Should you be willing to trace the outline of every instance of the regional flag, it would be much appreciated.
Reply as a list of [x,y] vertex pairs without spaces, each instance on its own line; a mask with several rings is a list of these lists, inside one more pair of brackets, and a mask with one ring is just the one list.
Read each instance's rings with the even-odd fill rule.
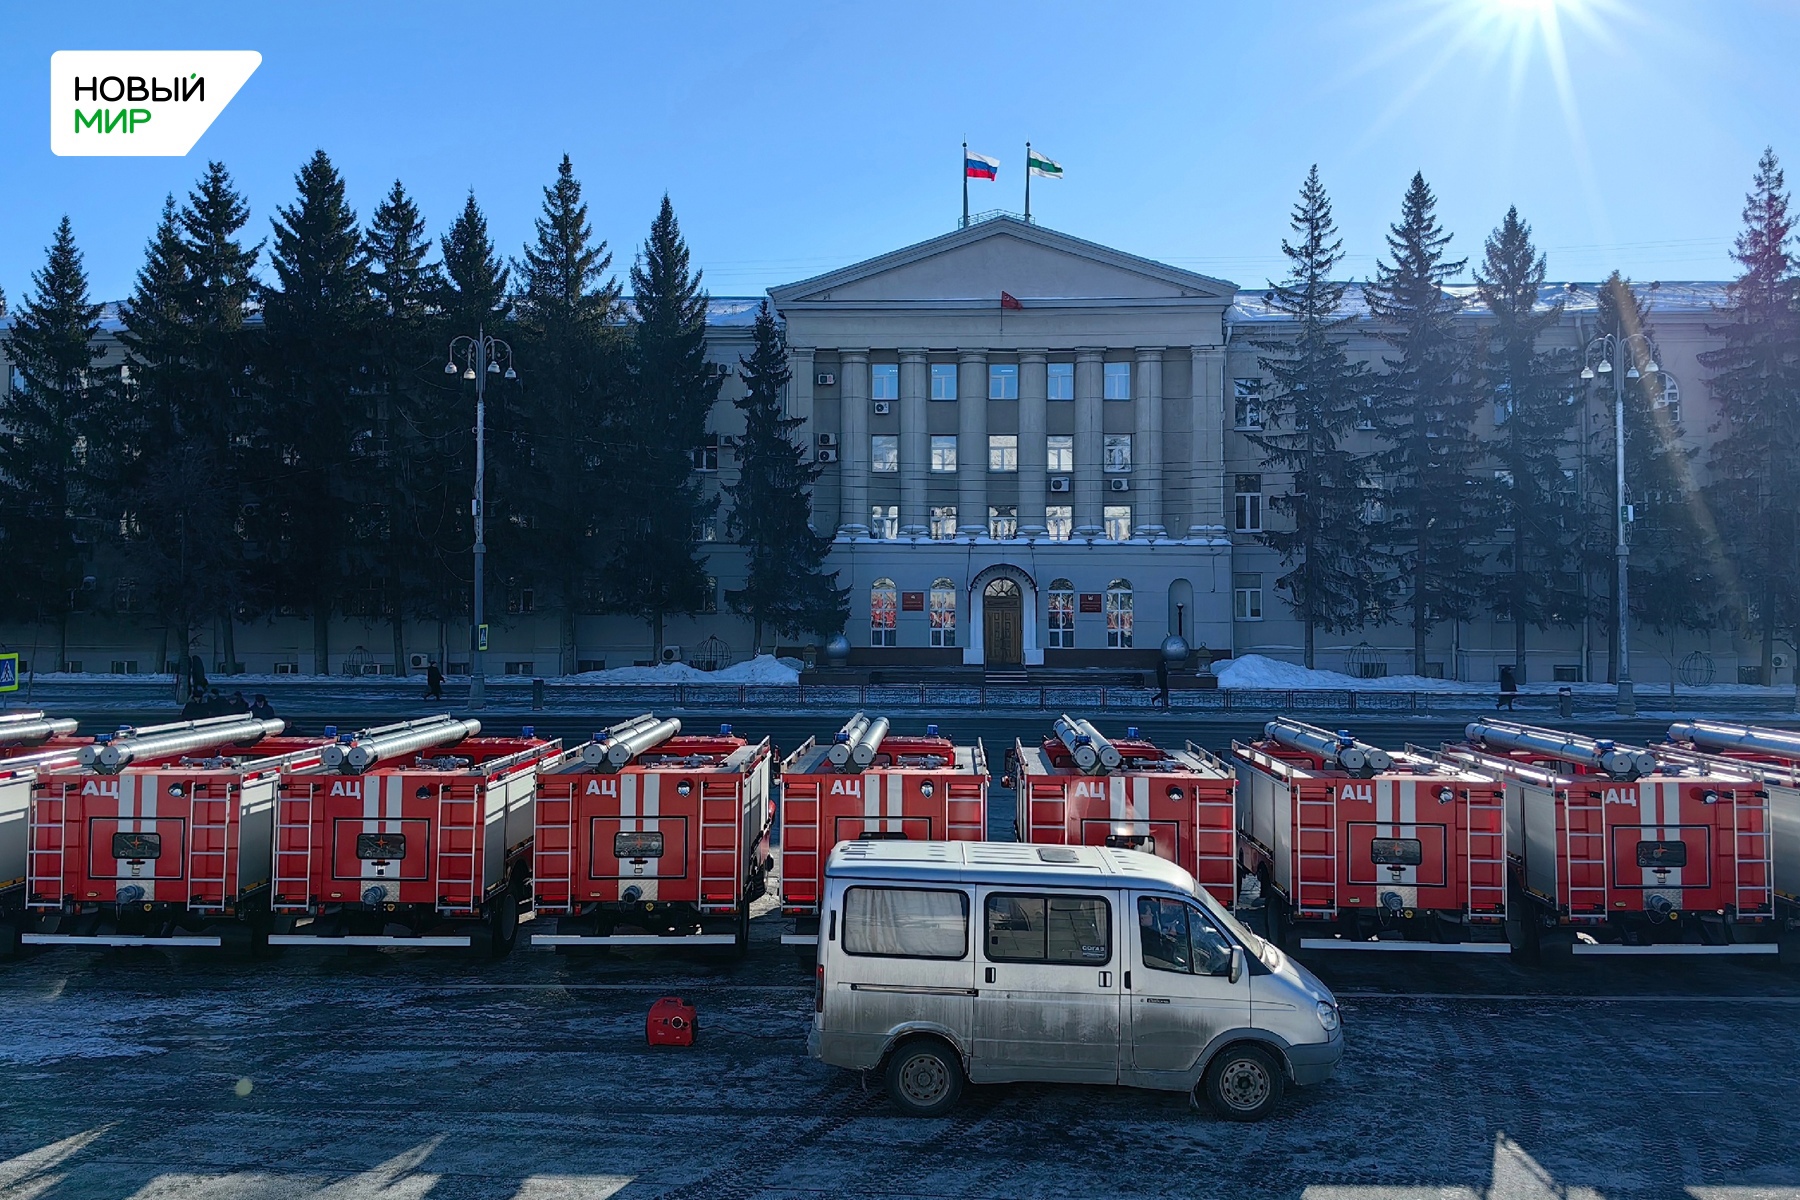
[[1063,177],[1063,168],[1057,163],[1043,156],[1035,151],[1028,151],[1027,167],[1030,175],[1046,178],[1059,179]]
[[996,181],[999,163],[997,159],[976,153],[965,151],[965,174],[967,178],[982,179],[992,181]]

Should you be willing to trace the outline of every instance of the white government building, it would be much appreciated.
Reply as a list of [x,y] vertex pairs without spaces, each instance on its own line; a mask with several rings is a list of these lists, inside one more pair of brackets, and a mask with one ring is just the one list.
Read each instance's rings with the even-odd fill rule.
[[[1258,425],[1259,352],[1248,341],[1280,319],[1265,295],[1002,215],[818,277],[770,289],[791,346],[790,412],[825,469],[815,491],[815,527],[836,532],[828,565],[851,590],[849,670],[894,679],[922,669],[1003,672],[1101,667],[1146,671],[1171,633],[1219,657],[1256,653],[1298,661],[1303,633],[1273,585],[1285,568],[1259,540],[1270,495],[1286,486],[1245,435]],[[561,644],[562,621],[527,579],[489,581],[494,628],[488,673],[545,674],[646,662],[649,631],[629,618],[580,616],[575,648]],[[1698,361],[1723,284],[1642,283],[1667,398],[1681,413],[1687,443],[1701,448],[1714,419]],[[333,631],[333,662],[313,664],[311,622],[295,616],[239,626],[238,657],[249,671],[388,671],[396,668],[389,630],[343,619]],[[1646,684],[1706,666],[1724,683],[1758,662],[1758,647],[1722,630],[1675,640],[1639,630],[1632,639],[1633,676]],[[155,627],[99,606],[72,622],[69,658],[86,670],[152,670],[166,646]],[[751,626],[724,609],[723,590],[741,584],[742,554],[721,541],[712,548],[716,611],[670,621],[667,638],[685,659],[741,659],[750,653]],[[1428,672],[1489,682],[1514,658],[1512,625],[1486,618],[1434,630]],[[1580,628],[1529,631],[1523,680],[1605,679],[1608,632],[1602,619]],[[1366,676],[1411,670],[1411,628],[1399,624],[1319,639],[1318,667]],[[742,430],[736,373],[729,377],[695,466],[722,487],[735,477],[731,439]],[[757,298],[714,298],[708,354],[728,370],[748,351]],[[1594,335],[1595,285],[1556,284],[1566,315],[1555,335],[1580,348]],[[407,633],[411,663],[461,639],[430,625]],[[1585,398],[1584,429],[1611,428],[1611,392]],[[1377,365],[1387,348],[1364,324],[1354,328],[1353,354]],[[44,644],[43,631],[4,629],[9,648]],[[467,670],[467,651],[449,650],[450,673]],[[1476,301],[1462,319],[1484,319]],[[722,515],[704,535],[722,537]],[[102,597],[119,581],[96,581]]]

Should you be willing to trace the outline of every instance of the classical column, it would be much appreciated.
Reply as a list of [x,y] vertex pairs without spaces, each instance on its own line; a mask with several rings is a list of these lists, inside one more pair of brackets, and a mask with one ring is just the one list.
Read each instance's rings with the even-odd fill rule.
[[1074,536],[1092,537],[1101,535],[1103,424],[1103,350],[1083,349],[1078,352],[1075,367],[1075,421],[1073,478]]
[[1024,350],[1019,353],[1018,512],[1018,531],[1021,536],[1043,536],[1046,532],[1047,442],[1047,352],[1042,350]]
[[[803,422],[795,431],[794,436],[802,446],[816,445],[814,410],[815,350],[809,347],[789,347],[789,354],[791,378],[787,397],[786,416]],[[852,518],[840,514],[839,525]],[[815,511],[814,517],[815,523],[822,514]],[[842,499],[841,490],[838,498],[841,509]]]
[[920,349],[903,349],[899,353],[900,441],[899,469],[901,490],[900,523],[902,536],[924,536],[928,531],[927,490],[926,486],[929,461],[926,409],[929,392],[929,363],[927,351]]
[[1162,362],[1163,348],[1137,348],[1134,370],[1135,432],[1133,449],[1132,478],[1135,535],[1154,538],[1164,535],[1163,407]]
[[1188,538],[1222,536],[1225,523],[1223,434],[1225,426],[1225,350],[1221,347],[1196,347],[1191,349],[1192,369],[1192,399]]
[[958,533],[970,536],[983,536],[988,530],[986,482],[988,469],[987,432],[988,374],[986,351],[965,351],[959,354],[958,377]]
[[870,451],[868,425],[870,380],[867,349],[845,349],[840,351],[840,378],[841,430],[838,467],[841,484],[841,532],[852,536],[867,535],[870,517],[869,496]]

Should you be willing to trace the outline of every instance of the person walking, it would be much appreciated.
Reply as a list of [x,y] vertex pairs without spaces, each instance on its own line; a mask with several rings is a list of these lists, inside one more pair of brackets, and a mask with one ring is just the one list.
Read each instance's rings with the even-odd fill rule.
[[1518,690],[1514,666],[1504,665],[1499,668],[1499,694],[1496,701],[1496,711],[1504,707],[1507,711],[1515,711],[1514,704]]
[[1156,667],[1156,675],[1158,687],[1158,700],[1166,712],[1170,706],[1170,677],[1169,666],[1166,660],[1159,656]]
[[442,688],[444,676],[438,664],[434,661],[429,664],[427,672],[427,688],[425,694],[425,700],[443,700]]
[[272,705],[265,694],[257,693],[254,698],[249,710],[253,717],[264,720],[273,719],[276,715]]

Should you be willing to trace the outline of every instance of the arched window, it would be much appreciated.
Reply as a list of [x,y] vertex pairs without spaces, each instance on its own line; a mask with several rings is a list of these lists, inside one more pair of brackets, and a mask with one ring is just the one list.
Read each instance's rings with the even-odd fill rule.
[[871,590],[870,609],[871,631],[870,645],[874,647],[892,647],[897,645],[897,592],[895,583],[889,578],[880,578],[873,583]]
[[1132,586],[1129,580],[1115,579],[1109,583],[1105,598],[1105,612],[1108,648],[1131,648],[1133,644],[1133,607]]
[[956,647],[956,586],[949,578],[938,578],[932,582],[929,597],[929,613],[931,645],[935,647]]
[[1681,404],[1680,389],[1675,377],[1665,371],[1659,371],[1652,377],[1653,409],[1660,418],[1670,426],[1679,425],[1681,418]]
[[1048,594],[1048,648],[1074,648],[1075,595],[1071,581],[1059,577],[1050,583]]

